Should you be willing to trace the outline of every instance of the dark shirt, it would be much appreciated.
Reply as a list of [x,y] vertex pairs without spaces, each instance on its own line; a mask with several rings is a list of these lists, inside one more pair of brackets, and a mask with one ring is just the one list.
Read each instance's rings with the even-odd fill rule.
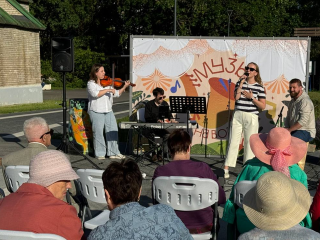
[[[205,178],[212,179],[218,183],[219,187],[219,195],[218,204],[222,204],[226,202],[225,192],[219,184],[216,176],[207,164],[202,162],[197,162],[189,160],[175,160],[163,166],[158,166],[154,173],[153,180],[158,177],[163,176],[181,176],[192,177]],[[210,207],[195,211],[175,211],[177,215],[182,221],[188,229],[195,229],[204,227],[212,224],[213,216],[213,209]]]
[[[155,100],[150,100],[152,101],[147,102],[145,106],[145,121],[149,123],[157,123],[159,119],[159,106],[169,106],[167,102],[166,101],[162,101],[162,102],[158,107],[155,103]],[[173,118],[171,113],[169,109],[169,121],[172,117]]]

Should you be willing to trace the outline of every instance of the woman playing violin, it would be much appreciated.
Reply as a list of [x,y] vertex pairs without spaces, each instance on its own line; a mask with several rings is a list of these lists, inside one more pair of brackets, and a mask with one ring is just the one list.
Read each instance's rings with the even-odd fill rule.
[[[105,74],[104,67],[100,64],[93,64],[90,74],[90,79],[87,84],[88,97],[89,101],[88,106],[88,111],[92,123],[93,139],[94,149],[96,158],[101,160],[105,159],[106,153],[109,158],[118,159],[123,159],[126,157],[119,153],[118,144],[118,129],[117,124],[112,108],[113,101],[113,97],[119,97],[130,84],[130,81],[125,81],[124,86],[118,90],[114,89],[112,85],[105,87],[105,88],[101,85],[100,80],[104,78]],[[106,137],[106,144],[105,141],[103,131],[105,131]]]

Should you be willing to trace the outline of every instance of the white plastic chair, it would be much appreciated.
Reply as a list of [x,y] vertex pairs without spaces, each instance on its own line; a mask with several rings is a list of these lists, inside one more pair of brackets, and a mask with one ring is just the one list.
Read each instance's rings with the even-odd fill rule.
[[216,239],[217,232],[218,204],[218,200],[219,188],[218,183],[211,179],[191,177],[182,177],[157,177],[153,182],[153,197],[156,202],[163,204],[170,205],[173,209],[181,211],[194,211],[202,209],[214,205],[214,213],[213,226],[212,231],[200,234],[192,234],[192,236],[195,240],[199,239],[203,240],[208,239]]
[[[254,181],[245,180],[238,182],[234,187],[233,192],[234,190],[234,202],[236,205],[236,211],[238,207],[243,208],[243,200],[246,194],[251,188],[255,186],[257,181],[256,180]],[[240,235],[240,234],[237,227],[238,226],[237,222],[237,218],[235,216],[234,225],[234,229],[235,239],[237,239]]]
[[22,231],[16,231],[4,230],[0,230],[0,239],[3,240],[22,240],[20,239],[27,240],[31,239],[46,240],[66,240],[66,239],[60,236],[53,234],[37,233]]
[[6,167],[5,172],[8,178],[10,187],[13,192],[17,191],[17,190],[21,185],[29,180],[29,166],[25,166],[19,165],[17,166],[10,166]]
[[[98,203],[102,203],[106,204],[105,194],[102,179],[103,170],[87,169],[80,169],[76,171],[80,178],[77,180],[80,186],[80,190],[83,196],[87,199],[94,202]],[[101,213],[95,217],[90,219],[91,220],[85,221],[86,212],[91,218],[91,212],[89,206],[84,206],[83,213],[82,222],[84,223],[84,227],[88,229],[94,229],[99,226],[105,224],[109,219],[110,210],[105,210]]]
[[0,188],[0,199],[4,198],[5,196],[5,194],[2,188]]
[[145,122],[145,108],[139,108],[137,111],[137,122]]
[[244,180],[239,182],[234,186],[234,203],[241,208],[243,208],[243,199],[245,195],[249,190],[255,186],[257,181],[252,181]]

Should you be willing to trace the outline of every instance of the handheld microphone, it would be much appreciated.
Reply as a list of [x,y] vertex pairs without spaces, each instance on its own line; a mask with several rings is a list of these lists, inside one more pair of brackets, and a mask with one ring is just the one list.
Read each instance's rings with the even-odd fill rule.
[[[249,75],[250,74],[246,72],[242,75],[244,75],[248,77]],[[239,82],[240,82],[244,79],[246,78],[242,78],[240,77],[238,81]]]

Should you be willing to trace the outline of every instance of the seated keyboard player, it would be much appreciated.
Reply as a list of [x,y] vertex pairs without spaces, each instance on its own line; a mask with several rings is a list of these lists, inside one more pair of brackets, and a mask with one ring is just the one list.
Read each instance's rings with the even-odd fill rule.
[[[148,102],[145,107],[145,121],[148,123],[163,123],[165,119],[160,119],[159,116],[159,108],[163,106],[169,106],[167,102],[165,101],[164,100],[165,96],[164,95],[164,90],[158,87],[153,90],[153,93],[154,99]],[[166,129],[148,129],[145,134],[145,136],[149,139],[154,139],[154,135],[161,137],[165,143],[166,143],[167,139],[168,139],[169,133]],[[162,154],[161,150],[156,153],[154,150],[152,153],[152,161],[162,161]],[[170,122],[173,123],[178,123],[177,121],[173,119],[171,112],[168,110],[169,111],[166,115],[167,115]],[[154,141],[149,141],[149,144],[153,147],[151,148],[155,148]],[[164,153],[167,153],[167,145],[168,144],[164,144],[164,150],[163,148]]]

